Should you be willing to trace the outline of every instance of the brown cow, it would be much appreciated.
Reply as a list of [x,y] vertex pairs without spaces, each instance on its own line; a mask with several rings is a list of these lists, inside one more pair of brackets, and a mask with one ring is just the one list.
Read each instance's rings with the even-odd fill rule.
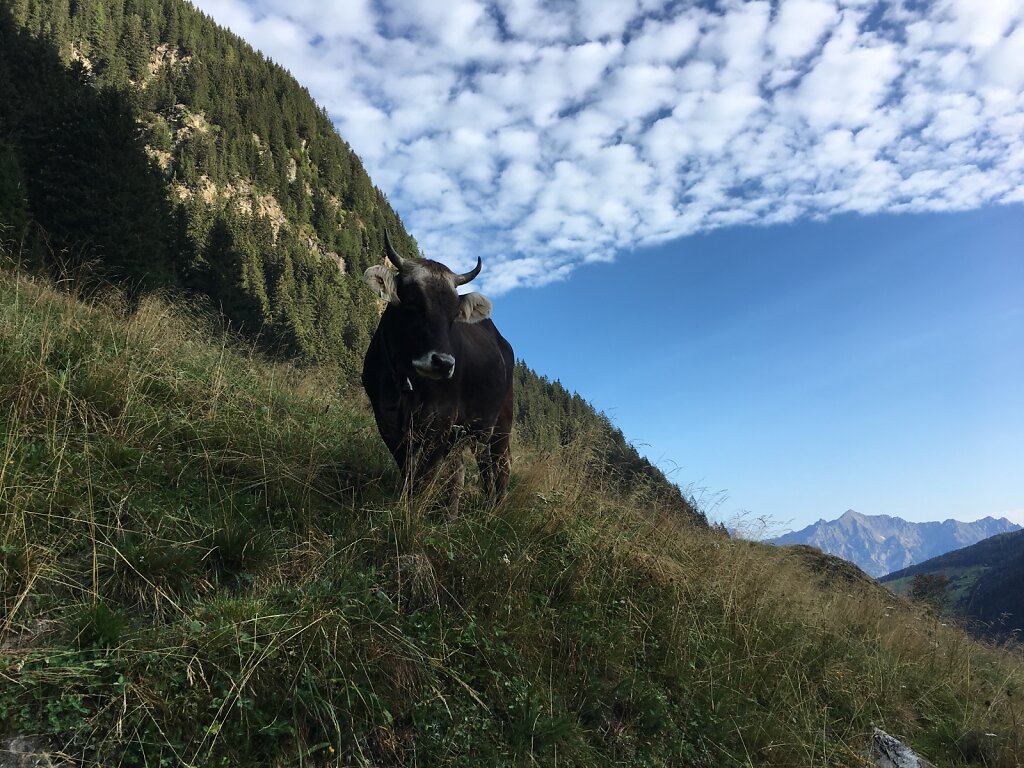
[[[363,280],[387,305],[365,355],[362,379],[381,435],[402,472],[407,488],[415,492],[428,482],[459,439],[466,437],[473,442],[485,492],[496,500],[505,493],[510,471],[510,438],[513,416],[513,350],[490,319],[492,303],[480,293],[457,294],[457,288],[473,280],[481,271],[481,261],[467,274],[455,274],[437,261],[400,257],[385,231],[386,254],[398,273],[382,264],[368,268]],[[449,513],[456,516],[465,469],[460,460],[449,490]]]

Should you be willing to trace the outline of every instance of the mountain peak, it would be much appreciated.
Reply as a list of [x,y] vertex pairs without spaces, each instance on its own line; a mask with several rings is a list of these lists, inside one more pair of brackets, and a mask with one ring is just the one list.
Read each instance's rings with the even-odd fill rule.
[[1018,526],[1005,519],[999,520],[988,518],[970,522],[952,520],[915,523],[887,515],[865,515],[849,508],[837,519],[830,521],[820,521],[799,531],[785,534],[769,541],[776,545],[807,544],[852,562],[870,575],[878,577],[939,555],[968,546],[982,540],[1001,533],[1017,530]]

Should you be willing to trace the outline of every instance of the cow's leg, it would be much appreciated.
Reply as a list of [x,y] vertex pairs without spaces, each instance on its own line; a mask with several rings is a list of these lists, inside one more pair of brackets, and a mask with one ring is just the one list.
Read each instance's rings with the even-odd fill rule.
[[417,444],[411,453],[409,476],[411,488],[414,493],[421,493],[435,478],[442,463],[452,449],[452,441],[445,439]]
[[392,421],[383,417],[375,410],[376,419],[379,431],[384,442],[392,456],[401,474],[403,482],[403,493],[407,493],[412,487],[411,483],[415,467],[415,452],[409,444],[408,437],[406,433],[399,429],[394,428]]
[[432,483],[436,482],[440,494],[447,511],[448,519],[456,519],[460,510],[460,502],[465,476],[465,464],[463,454],[464,444],[455,438],[453,433],[449,438],[436,443],[427,450],[421,451],[412,487],[414,493],[420,493]]
[[511,435],[513,420],[513,392],[510,386],[495,425],[478,455],[481,477],[485,492],[493,502],[498,502],[504,497],[509,480],[511,464]]
[[477,459],[480,468],[482,484],[485,492],[492,501],[496,502],[502,499],[506,491],[510,473],[510,435],[506,432],[500,432],[494,431],[478,452]]

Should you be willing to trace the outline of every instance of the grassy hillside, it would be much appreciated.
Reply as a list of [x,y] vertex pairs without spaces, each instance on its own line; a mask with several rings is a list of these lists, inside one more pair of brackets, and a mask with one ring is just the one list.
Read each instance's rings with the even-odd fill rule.
[[983,637],[1003,637],[1024,632],[1024,593],[1020,587],[1024,582],[1024,530],[991,537],[973,545],[926,561],[886,576],[881,581],[898,593],[907,594],[912,591],[915,577],[943,577],[948,580],[942,595],[944,614],[962,621],[974,633]]
[[905,738],[939,765],[1014,766],[1024,757],[1021,657],[978,645],[867,581],[836,578],[805,554],[729,539],[689,526],[644,495],[623,496],[585,440],[543,454],[517,446],[510,498],[495,508],[470,493],[462,518],[447,524],[428,498],[411,503],[395,497],[396,476],[360,395],[311,370],[270,362],[211,331],[189,308],[148,297],[128,316],[114,296],[87,306],[34,280],[0,272],[0,708],[0,735],[31,735],[86,765],[264,765],[864,766],[863,746],[873,723]]

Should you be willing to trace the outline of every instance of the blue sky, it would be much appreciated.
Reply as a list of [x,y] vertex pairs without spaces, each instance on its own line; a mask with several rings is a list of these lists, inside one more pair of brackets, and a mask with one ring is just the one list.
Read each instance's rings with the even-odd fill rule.
[[529,364],[579,391],[613,418],[626,434],[683,485],[691,484],[710,501],[721,491],[715,516],[729,520],[746,510],[751,523],[762,516],[796,527],[854,508],[867,514],[888,514],[921,520],[1009,514],[1024,524],[1024,396],[1024,207],[1014,206],[951,214],[844,216],[827,221],[725,229],[634,252],[609,264],[578,271],[571,280],[532,290],[513,291],[497,301],[495,317]]
[[486,266],[478,286],[496,299],[496,318],[528,364],[574,388],[611,416],[654,459],[679,465],[678,482],[727,491],[716,512],[727,519],[740,509],[799,525],[852,508],[919,519],[1014,513],[1024,522],[1022,413],[1012,385],[1022,379],[1022,209],[1024,190],[1024,7],[1016,0],[893,0],[790,0],[687,3],[642,0],[449,0],[443,4],[373,0],[196,0],[196,5],[292,71],[326,109],[427,254],[461,271],[482,255]]

